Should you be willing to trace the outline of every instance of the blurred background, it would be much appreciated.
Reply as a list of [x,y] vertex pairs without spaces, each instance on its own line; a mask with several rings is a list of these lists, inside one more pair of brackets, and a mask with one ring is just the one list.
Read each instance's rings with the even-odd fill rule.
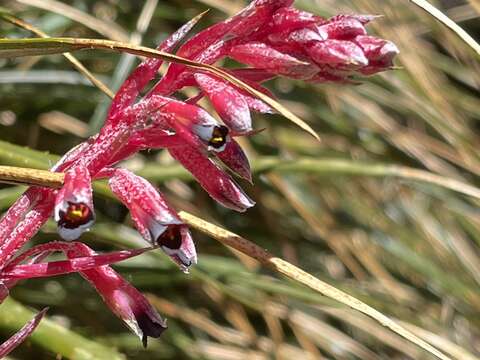
[[[268,129],[244,142],[255,170],[254,185],[241,184],[258,204],[243,215],[218,206],[163,150],[138,154],[122,164],[156,183],[178,210],[186,210],[239,234],[378,309],[458,360],[480,357],[480,202],[440,187],[390,176],[381,164],[407,166],[480,186],[480,64],[471,50],[454,35],[408,1],[390,0],[297,0],[296,6],[326,17],[339,13],[363,13],[384,15],[369,25],[369,31],[396,43],[401,52],[396,61],[398,69],[362,80],[360,85],[308,84],[285,79],[272,80],[268,85],[284,105],[309,123],[324,140],[320,143],[278,115],[255,115],[255,127]],[[188,276],[182,273],[160,252],[148,253],[114,267],[146,294],[168,320],[169,328],[159,340],[151,339],[148,349],[143,349],[139,340],[108,310],[94,290],[78,275],[26,281],[12,290],[12,299],[35,310],[49,305],[49,318],[65,329],[64,347],[81,347],[79,338],[109,349],[109,357],[94,356],[99,359],[262,359],[431,359],[424,352],[370,319],[263,269],[253,260],[232,252],[214,240],[194,231],[200,262]],[[0,60],[0,164],[48,168],[56,158],[100,128],[110,100],[94,87],[60,55]],[[3,0],[0,5],[52,36],[103,38],[140,43],[152,48],[182,24],[204,10],[211,9],[196,29],[218,22],[242,8],[246,2],[229,0],[177,1],[78,0],[58,2],[47,0]],[[96,199],[97,225],[81,239],[100,252],[127,247],[139,240],[125,208],[100,193]],[[74,55],[101,80],[116,89],[139,59],[105,51],[81,51]],[[478,40],[480,32],[480,0],[431,0]],[[52,331],[51,336],[34,336],[13,353],[11,359],[58,359],[50,344],[59,340]],[[4,339],[20,326],[0,305],[0,333]],[[0,187],[0,211],[4,211],[22,191],[21,187]],[[32,37],[29,33],[0,21],[1,37]],[[58,239],[53,224],[47,224],[34,239],[35,243]],[[266,164],[293,161],[308,164],[267,171]],[[69,358],[80,359],[92,358],[76,350]],[[32,151],[12,145],[28,146]]]

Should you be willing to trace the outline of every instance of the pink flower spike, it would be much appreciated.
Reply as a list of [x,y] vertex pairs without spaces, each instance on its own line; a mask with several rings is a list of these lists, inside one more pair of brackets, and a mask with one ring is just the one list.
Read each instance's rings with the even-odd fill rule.
[[184,272],[191,265],[196,263],[197,259],[195,248],[190,236],[182,230],[184,224],[174,211],[154,186],[144,179],[124,169],[117,169],[109,181],[110,187],[117,197],[126,205],[129,210],[137,228],[143,237],[152,244],[156,246],[160,246],[175,262],[179,264]]
[[[2,270],[0,277],[4,280],[8,281],[33,278],[54,276],[66,274],[74,272],[79,272],[106,265],[108,265],[122,261],[141,254],[153,248],[144,248],[142,249],[135,249],[118,251],[110,253],[98,255],[92,255],[65,260],[42,263],[37,263],[21,265],[8,266]],[[59,243],[52,243],[51,251],[55,251]]]
[[63,186],[58,192],[55,199],[54,218],[58,225],[58,232],[61,237],[66,240],[73,240],[78,238],[85,231],[93,225],[95,218],[93,206],[93,200],[91,178],[88,169],[82,165],[77,165],[66,172]]
[[227,126],[237,132],[244,132],[252,130],[252,123],[248,104],[246,100],[232,85],[212,76],[200,73],[193,75],[203,91],[207,94],[215,109]]
[[215,153],[216,155],[228,168],[241,177],[251,183],[252,183],[252,177],[250,165],[247,157],[243,150],[240,146],[234,139],[230,139],[225,148],[222,152]]
[[27,323],[15,334],[2,344],[0,346],[0,358],[4,358],[12,351],[22,343],[37,327],[44,316],[48,310],[48,308],[45,308],[37,314],[34,318]]
[[208,192],[211,197],[226,207],[240,212],[244,212],[255,204],[232,179],[231,177],[224,172],[211,160],[198,150],[189,146],[179,148],[175,148],[169,149],[170,154],[184,166],[198,181],[203,188]]
[[327,40],[322,42],[318,42],[308,49],[308,52],[316,63],[321,65],[342,66],[355,69],[368,65],[368,60],[359,46],[350,41],[338,40]]
[[252,42],[246,44],[238,45],[232,47],[229,53],[230,57],[240,62],[256,68],[271,70],[273,73],[278,68],[288,67],[301,65],[305,65],[304,62],[294,57],[279,51],[261,42]]

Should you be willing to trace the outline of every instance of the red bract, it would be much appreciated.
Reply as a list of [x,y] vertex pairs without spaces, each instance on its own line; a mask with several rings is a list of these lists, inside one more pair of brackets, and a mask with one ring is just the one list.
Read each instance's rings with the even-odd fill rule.
[[210,159],[196,149],[189,146],[181,148],[175,148],[169,149],[170,154],[184,166],[188,170],[192,173],[206,191],[217,201],[226,207],[237,211],[242,212],[251,207],[255,204],[233,180],[230,176],[225,173]]
[[272,17],[272,27],[275,32],[290,31],[300,28],[303,28],[313,24],[321,23],[323,20],[322,18],[313,14],[290,7],[283,7],[276,12]]
[[232,86],[230,84],[209,75],[199,73],[195,75],[195,79],[201,88],[209,98],[218,113],[227,126],[239,133],[250,131],[252,128],[249,107],[246,99]]
[[309,54],[316,63],[321,66],[333,66],[339,69],[349,69],[353,70],[368,65],[368,60],[359,46],[351,42],[342,40],[327,40],[325,41],[316,43],[307,50]]
[[[226,207],[238,211],[244,211],[255,205],[226,171],[217,164],[218,160],[234,173],[251,182],[251,173],[248,159],[238,143],[231,136],[254,135],[250,110],[266,113],[273,112],[270,107],[244,90],[215,75],[179,64],[170,64],[166,73],[144,97],[140,94],[155,77],[162,59],[147,59],[136,68],[120,88],[112,102],[106,121],[100,132],[71,150],[51,170],[66,173],[63,187],[58,190],[32,187],[11,207],[0,221],[0,300],[4,299],[19,279],[79,272],[96,288],[109,307],[146,343],[147,336],[158,337],[165,328],[165,323],[143,296],[107,265],[141,253],[144,249],[98,255],[80,242],[54,242],[34,247],[20,255],[16,253],[39,229],[53,215],[57,222],[60,235],[66,240],[74,240],[93,224],[94,214],[91,183],[92,179],[107,178],[114,193],[128,207],[138,231],[151,245],[161,247],[184,272],[198,260],[194,245],[187,227],[152,184],[132,173],[112,166],[141,150],[165,148],[192,174],[211,197]],[[241,68],[225,70],[267,96],[273,95],[261,84],[279,75],[314,83],[329,81],[348,83],[354,75],[369,75],[391,68],[398,50],[392,42],[367,35],[365,27],[376,16],[364,15],[339,15],[327,19],[293,8],[291,0],[255,0],[237,15],[203,30],[180,45],[177,54],[190,60],[211,64],[229,56],[243,64]],[[199,20],[198,15],[157,47],[163,51],[172,51]],[[208,97],[224,124],[220,123],[196,103],[204,96]],[[199,94],[185,101],[175,98],[174,93],[186,86],[197,88]],[[48,263],[42,262],[51,252],[63,251],[69,259]],[[39,316],[17,339],[27,336],[38,322]],[[7,350],[19,341],[14,339],[2,348]]]
[[305,65],[305,63],[294,57],[276,50],[275,48],[271,47],[264,43],[258,42],[252,42],[250,43],[235,46],[229,51],[229,56],[238,61],[254,68],[258,68],[272,71],[273,73],[278,68],[302,65]]
[[232,171],[239,176],[251,183],[252,181],[252,176],[249,162],[247,157],[243,150],[240,146],[235,140],[231,139],[226,145],[225,149],[222,151],[217,153],[216,156]]
[[[113,119],[116,112],[124,109],[135,101],[135,99],[138,94],[156,74],[163,62],[161,59],[153,58],[149,58],[142,62],[127,79],[122,85],[112,102],[109,113],[108,119]],[[161,51],[168,52],[178,44],[187,34],[201,18],[201,14],[184,25],[156,48]]]

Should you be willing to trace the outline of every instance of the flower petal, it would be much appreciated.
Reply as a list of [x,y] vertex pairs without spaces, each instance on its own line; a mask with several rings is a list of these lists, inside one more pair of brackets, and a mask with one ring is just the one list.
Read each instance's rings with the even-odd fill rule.
[[114,174],[109,180],[109,186],[116,196],[128,207],[131,212],[132,218],[143,237],[154,245],[159,235],[170,225],[179,224],[183,223],[174,211],[155,187],[142,177],[138,176],[127,170],[123,169],[116,169]]
[[265,81],[269,80],[275,77],[276,75],[262,69],[250,68],[241,68],[237,69],[233,69],[229,72],[234,76],[239,78],[244,81],[255,83],[261,83]]
[[29,200],[32,208],[27,212],[23,214],[22,220],[12,229],[10,231],[4,239],[0,239],[0,269],[14,256],[16,251],[22,247],[31,237],[33,237],[40,228],[51,216],[54,206],[54,195],[55,191],[52,189],[33,187],[26,191],[25,196],[29,197]]
[[330,39],[336,39],[347,40],[355,38],[357,36],[366,34],[366,30],[363,24],[358,20],[354,18],[348,17],[344,17],[334,21],[330,21],[325,24],[318,26],[318,30],[326,33]]
[[[356,44],[361,47],[365,55],[369,61],[369,67],[376,72],[389,68],[393,66],[393,59],[399,52],[398,48],[391,42],[387,40],[382,39],[371,36],[357,36],[355,39]],[[373,73],[370,69],[363,72]]]
[[168,227],[166,231],[161,234],[157,239],[157,244],[161,247],[164,252],[172,258],[172,260],[178,264],[183,272],[187,273],[190,266],[197,263],[197,258],[195,246],[192,238],[187,226],[185,225],[173,225]]

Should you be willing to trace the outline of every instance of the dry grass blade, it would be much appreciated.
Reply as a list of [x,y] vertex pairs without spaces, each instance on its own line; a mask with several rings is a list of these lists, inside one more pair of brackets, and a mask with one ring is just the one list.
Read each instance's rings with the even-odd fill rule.
[[480,56],[480,45],[462,28],[447,16],[435,7],[425,0],[408,0],[413,3],[434,17],[446,26],[464,41],[468,45]]
[[19,2],[27,5],[37,7],[52,12],[56,13],[76,21],[105,36],[108,38],[119,41],[128,41],[129,37],[127,33],[120,27],[116,23],[103,21],[96,18],[76,8],[55,0],[16,0]]
[[192,326],[194,326],[204,331],[213,338],[222,343],[227,344],[232,344],[244,347],[247,347],[251,341],[247,335],[234,329],[219,325],[200,312],[194,311],[187,307],[183,307],[179,305],[151,294],[147,295],[147,296],[150,301],[161,313],[166,315],[169,317],[178,318]]
[[[68,53],[62,55],[83,75],[91,81],[93,85],[94,85],[111,98],[113,98],[114,94],[103,82],[98,79],[79,61],[72,55]],[[0,17],[5,20],[17,26],[29,31],[42,38],[50,38],[47,34],[28,23],[7,13],[5,13],[0,10]]]
[[455,358],[465,360],[479,360],[476,356],[456,344],[445,338],[437,335],[419,327],[408,323],[402,322],[402,325],[414,333],[433,344],[437,347],[441,349],[445,352],[450,354]]
[[321,294],[348,306],[376,320],[386,327],[439,358],[445,360],[450,358],[397,323],[378,311],[357,299],[319,279],[282,259],[274,256],[267,251],[261,248],[255,244],[229,231],[207,222],[199,218],[185,212],[180,212],[179,215],[188,225],[214,238],[223,244],[231,247],[254,258],[260,262],[265,266],[313,289]]
[[267,159],[259,165],[264,171],[273,170],[277,172],[304,171],[321,174],[325,173],[336,174],[344,174],[374,176],[391,176],[413,181],[422,182],[432,184],[480,199],[480,189],[461,181],[426,171],[408,167],[395,165],[373,164],[363,163],[340,159],[304,159],[300,158],[294,161],[284,161],[276,159],[269,160]]
[[129,53],[142,56],[160,58],[166,61],[175,62],[197,69],[208,72],[220,77],[245,90],[254,96],[260,99],[301,128],[303,129],[319,140],[319,137],[313,129],[305,122],[276,101],[231,75],[217,67],[192,61],[178,56],[141,46],[115,41],[96,39],[66,38],[48,38],[44,39],[0,39],[0,58],[5,58],[62,53],[75,51],[85,49],[103,49]]

